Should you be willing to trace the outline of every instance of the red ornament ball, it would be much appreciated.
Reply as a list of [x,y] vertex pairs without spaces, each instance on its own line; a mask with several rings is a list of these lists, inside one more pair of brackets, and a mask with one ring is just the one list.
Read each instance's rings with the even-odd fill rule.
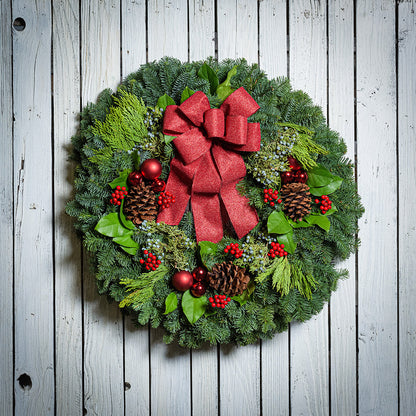
[[306,172],[301,170],[298,170],[294,176],[294,180],[297,182],[304,183],[306,183],[308,176]]
[[191,292],[195,297],[200,297],[205,294],[206,290],[206,286],[201,282],[200,281],[196,282],[192,285]]
[[156,179],[152,182],[151,186],[152,190],[157,193],[164,191],[166,187],[166,183],[162,180],[160,179]]
[[284,184],[287,184],[292,182],[293,180],[293,173],[291,171],[287,171],[282,174],[282,180]]
[[159,160],[155,159],[146,159],[142,164],[140,168],[141,172],[141,173],[146,179],[151,180],[157,179],[161,174],[162,172],[162,166]]
[[198,282],[205,281],[206,279],[207,273],[207,269],[204,267],[198,267],[194,269],[192,273],[194,280]]
[[297,159],[296,159],[289,155],[288,160],[290,167],[291,170],[298,170],[302,169],[302,168]]
[[137,186],[142,182],[143,178],[142,174],[141,173],[137,171],[134,171],[129,174],[128,179],[129,183],[133,186]]
[[187,271],[180,271],[176,273],[175,273],[172,278],[172,283],[175,288],[179,291],[185,291],[191,288],[193,284],[193,277],[191,273]]

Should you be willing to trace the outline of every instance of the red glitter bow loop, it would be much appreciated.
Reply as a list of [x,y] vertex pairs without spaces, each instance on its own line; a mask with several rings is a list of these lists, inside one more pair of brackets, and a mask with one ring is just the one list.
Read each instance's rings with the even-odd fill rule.
[[178,225],[186,209],[188,201],[191,198],[197,241],[220,241],[223,235],[222,218],[220,197],[238,237],[241,238],[251,230],[258,222],[258,217],[254,208],[249,206],[247,199],[238,194],[234,186],[245,176],[246,170],[240,151],[259,151],[261,136],[259,123],[248,123],[246,119],[260,108],[253,98],[241,87],[230,95],[218,109],[211,109],[207,96],[201,91],[196,92],[179,106],[173,105],[167,107],[164,118],[163,133],[177,137],[173,141],[179,157],[172,160],[170,173],[167,183],[167,191],[176,195],[181,202],[159,214],[158,221],[173,225]]

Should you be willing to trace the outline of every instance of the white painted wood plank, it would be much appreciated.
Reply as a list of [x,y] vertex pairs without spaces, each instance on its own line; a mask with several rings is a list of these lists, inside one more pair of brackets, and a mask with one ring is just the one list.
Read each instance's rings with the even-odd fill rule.
[[214,0],[189,0],[189,48],[190,60],[203,60],[209,56],[215,56],[215,9]]
[[137,71],[142,64],[146,63],[146,4],[145,0],[121,0],[122,16],[122,23],[121,27],[122,31],[122,76],[123,78],[135,71]]
[[249,63],[258,63],[258,25],[257,2],[248,0],[242,1],[222,0],[217,2],[218,42],[218,56],[219,60],[230,58],[246,58]]
[[[347,0],[335,0],[328,3],[328,28],[329,90],[328,103],[329,111],[328,116],[329,126],[340,133],[347,145],[348,149],[347,156],[354,161],[354,22],[354,4]],[[340,281],[336,292],[332,294],[330,303],[331,395],[331,414],[338,415],[356,415],[356,326],[355,303],[355,257],[353,254],[347,261],[340,263],[337,267],[349,270],[349,280]]]
[[[105,296],[98,296],[95,281],[95,277],[88,272],[88,261],[84,260],[84,386],[85,390],[84,405],[88,415],[122,414],[124,410],[123,349],[123,332],[121,315],[115,302],[109,305]],[[105,88],[111,88],[115,89],[120,79],[120,5],[118,0],[90,0],[81,3],[81,31],[82,105],[95,101],[99,93]]]
[[148,60],[151,61],[167,56],[171,56],[184,61],[188,61],[188,45],[187,0],[181,0],[171,1],[169,0],[148,0]]
[[358,372],[358,411],[360,415],[392,415],[398,413],[397,324],[397,273],[396,240],[397,225],[396,182],[396,96],[395,73],[395,2],[391,0],[375,1],[357,2],[356,16],[357,90],[357,133],[358,185],[366,211],[359,222],[361,243],[358,256],[358,335],[359,339]]
[[[264,416],[282,415],[289,415],[290,410],[289,401],[289,342],[288,332],[277,334],[272,340],[262,341],[261,348],[262,382],[262,410]],[[287,9],[286,1],[282,0],[277,1],[263,0],[259,5],[259,13],[260,67],[267,72],[269,78],[280,76],[287,76],[287,21],[286,17]]]
[[[164,330],[160,328],[156,330],[152,329],[150,334],[151,342],[151,360],[150,369],[151,385],[150,389],[151,395],[150,399],[151,413],[157,415],[191,415],[191,382],[190,351],[176,345],[164,345],[163,338]],[[151,0],[148,4],[148,57],[149,61],[168,55],[184,61],[188,61],[187,6],[187,2],[183,0],[172,2],[165,0]]]
[[[124,326],[125,396],[125,414],[135,416],[150,415],[150,380],[149,365],[150,361],[149,340],[149,328],[138,329],[132,321],[133,317],[127,316],[124,320]],[[141,65],[146,62],[146,9],[145,1],[126,0],[122,0],[121,6],[122,10],[122,77],[124,78],[132,72],[137,71]]]
[[[191,355],[192,389],[192,414],[195,416],[213,415],[218,414],[218,346],[203,348],[199,350],[192,350]],[[213,0],[189,0],[189,57],[190,61],[201,60],[209,56],[215,56],[215,9]]]
[[[329,386],[328,341],[328,308],[326,304],[320,314],[303,324],[293,324],[290,329],[291,355],[291,400],[292,414],[296,415],[323,414],[329,414]],[[304,90],[310,95],[314,102],[322,107],[325,115],[327,103],[326,95],[327,91],[327,66],[326,29],[327,25],[326,16],[326,1],[319,1],[300,0],[289,3],[290,60],[290,77],[294,88]]]
[[416,202],[415,190],[416,186],[416,142],[415,138],[416,118],[416,77],[414,66],[416,59],[416,5],[414,1],[399,3],[398,8],[398,113],[399,175],[399,307],[399,350],[400,415],[410,415],[415,412],[416,406],[416,328],[415,315],[416,293],[416,280],[414,276],[416,268],[416,260],[414,254],[416,243],[416,231],[413,219]]
[[287,57],[287,5],[286,0],[262,0],[259,4],[259,61],[261,68],[265,70],[270,77],[284,76],[288,76]]
[[0,145],[2,149],[0,159],[0,213],[2,220],[0,224],[0,264],[2,265],[0,273],[0,308],[2,315],[0,329],[0,349],[2,356],[0,364],[0,414],[9,415],[13,414],[13,311],[13,200],[13,184],[12,180],[13,170],[13,113],[12,90],[12,73],[11,2],[0,2],[0,48],[2,58],[0,64]]
[[[36,3],[17,0],[13,2],[12,18],[21,17],[26,20],[26,28],[22,31],[13,33],[14,123],[14,180],[15,222],[15,380],[15,412],[19,415],[33,414],[54,415],[54,375],[53,268],[53,225],[51,130],[51,15],[50,2],[45,0]],[[21,388],[17,379],[23,374],[27,374],[31,379],[32,387]]]
[[[221,346],[220,351],[219,376],[220,390],[220,415],[255,415],[261,412],[260,381],[260,344],[237,348],[233,346]],[[217,2],[218,48],[218,59],[233,58],[246,58],[250,63],[258,61],[258,29],[257,2],[243,1],[239,2],[228,0]]]
[[79,15],[79,4],[78,0],[66,1],[53,2],[53,103],[54,129],[53,133],[54,145],[54,185],[55,217],[55,269],[56,273],[55,288],[55,317],[56,401],[56,414],[83,414],[83,402],[82,379],[83,375],[82,360],[82,297],[81,274],[81,246],[70,219],[64,212],[66,201],[71,197],[74,166],[68,159],[68,150],[69,138],[76,133],[78,115],[80,108]]

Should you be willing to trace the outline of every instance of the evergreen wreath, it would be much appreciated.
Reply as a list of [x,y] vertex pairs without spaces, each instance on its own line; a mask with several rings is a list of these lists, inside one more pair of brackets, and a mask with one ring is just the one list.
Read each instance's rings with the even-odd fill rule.
[[125,310],[133,313],[140,325],[163,326],[165,343],[176,341],[183,347],[199,348],[204,343],[234,343],[244,345],[271,338],[275,333],[285,331],[292,320],[304,321],[320,311],[341,278],[348,276],[346,271],[335,268],[335,262],[347,258],[357,247],[357,221],[363,212],[353,176],[353,163],[345,157],[346,146],[338,134],[328,128],[321,110],[303,91],[293,91],[287,78],[269,79],[257,65],[248,65],[244,59],[219,62],[211,58],[203,62],[182,63],[174,58],[164,58],[159,61],[146,64],[122,82],[117,92],[103,91],[95,104],[90,104],[82,111],[79,132],[72,139],[74,156],[77,162],[74,199],[67,204],[67,213],[76,219],[75,224],[89,253],[100,293],[109,295]]

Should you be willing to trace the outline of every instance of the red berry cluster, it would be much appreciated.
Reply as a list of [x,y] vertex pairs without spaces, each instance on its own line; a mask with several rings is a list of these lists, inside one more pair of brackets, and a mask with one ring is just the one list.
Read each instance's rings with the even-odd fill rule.
[[321,196],[322,200],[320,201],[319,199],[315,199],[315,203],[320,204],[320,209],[322,214],[324,214],[329,210],[332,208],[332,202],[327,195],[323,195]]
[[158,198],[158,205],[159,205],[161,209],[169,208],[170,204],[171,204],[175,203],[175,196],[168,192],[161,192]]
[[226,295],[215,295],[214,298],[212,297],[209,298],[209,301],[212,307],[215,308],[215,307],[224,309],[223,308],[229,303],[231,299],[230,298],[225,296]]
[[110,199],[110,203],[114,205],[121,205],[121,201],[127,194],[128,193],[125,186],[122,187],[118,186],[117,186],[114,192],[111,194],[112,198]]
[[279,192],[270,188],[268,189],[264,189],[264,201],[265,203],[269,203],[271,207],[275,206],[275,201],[276,199],[279,204],[283,201],[278,197]]
[[148,252],[148,250],[144,250],[144,255],[146,255],[148,256],[146,260],[142,259],[139,260],[140,264],[145,264],[146,271],[147,270],[151,270],[153,271],[157,269],[161,263],[161,260],[158,260],[156,256],[153,254]]
[[268,256],[273,258],[278,257],[283,257],[288,255],[288,251],[287,253],[284,249],[284,244],[280,244],[275,242],[271,242],[271,244],[272,248],[270,250],[268,254]]
[[240,250],[239,245],[238,243],[233,243],[231,244],[226,246],[226,247],[224,250],[225,253],[229,253],[235,256],[236,259],[240,258],[242,255],[244,251],[242,250]]

